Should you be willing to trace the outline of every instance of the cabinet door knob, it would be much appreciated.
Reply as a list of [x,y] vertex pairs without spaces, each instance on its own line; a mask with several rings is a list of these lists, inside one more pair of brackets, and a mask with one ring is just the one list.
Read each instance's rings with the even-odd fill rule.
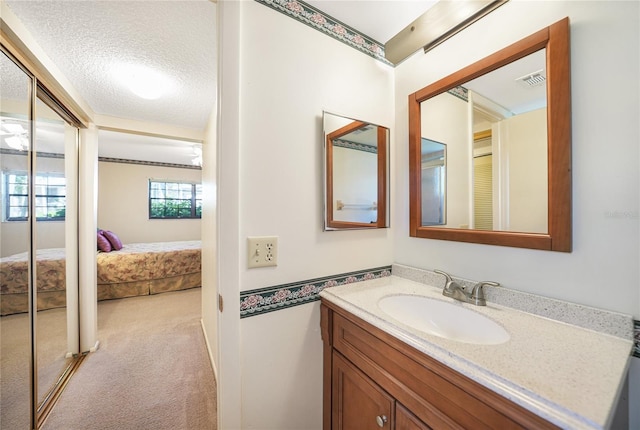
[[376,417],[376,421],[379,427],[383,427],[388,420],[388,418],[384,415],[380,415]]

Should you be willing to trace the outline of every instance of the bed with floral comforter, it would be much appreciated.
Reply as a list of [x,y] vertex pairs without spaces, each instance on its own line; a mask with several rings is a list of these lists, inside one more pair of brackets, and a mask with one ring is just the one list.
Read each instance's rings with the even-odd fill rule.
[[[154,294],[197,287],[201,286],[201,241],[180,241],[173,242],[138,243],[126,244],[121,250],[108,252],[97,252],[97,292],[99,300]],[[36,261],[38,310],[48,309],[66,306],[66,269],[64,248],[38,250]],[[0,259],[0,315],[5,315],[26,312],[28,308],[28,273],[27,252]]]

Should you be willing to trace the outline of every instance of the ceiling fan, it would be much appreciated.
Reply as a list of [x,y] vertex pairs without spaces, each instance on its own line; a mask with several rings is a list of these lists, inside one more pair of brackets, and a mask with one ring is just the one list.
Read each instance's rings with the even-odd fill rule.
[[0,135],[6,145],[12,149],[22,151],[26,151],[29,147],[28,131],[21,122],[13,119],[9,120],[3,117],[0,126]]

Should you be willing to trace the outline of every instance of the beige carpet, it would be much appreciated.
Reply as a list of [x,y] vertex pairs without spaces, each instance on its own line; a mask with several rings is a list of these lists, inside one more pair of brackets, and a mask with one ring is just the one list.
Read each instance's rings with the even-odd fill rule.
[[216,385],[208,356],[200,323],[201,313],[200,300],[201,290],[197,289],[98,302],[98,322],[100,347],[97,352],[89,354],[71,380],[44,425],[44,430],[117,429],[216,429]]

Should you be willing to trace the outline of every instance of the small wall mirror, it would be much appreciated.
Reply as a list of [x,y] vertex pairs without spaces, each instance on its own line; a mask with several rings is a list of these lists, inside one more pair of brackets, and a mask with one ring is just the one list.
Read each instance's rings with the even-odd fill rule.
[[388,170],[389,128],[367,122],[329,113],[323,111],[323,121],[325,160],[325,230],[384,228],[388,227]]
[[[410,236],[569,252],[571,248],[571,155],[569,22],[565,19],[420,90],[409,96],[410,158]],[[444,152],[441,167],[433,165],[436,152]]]

